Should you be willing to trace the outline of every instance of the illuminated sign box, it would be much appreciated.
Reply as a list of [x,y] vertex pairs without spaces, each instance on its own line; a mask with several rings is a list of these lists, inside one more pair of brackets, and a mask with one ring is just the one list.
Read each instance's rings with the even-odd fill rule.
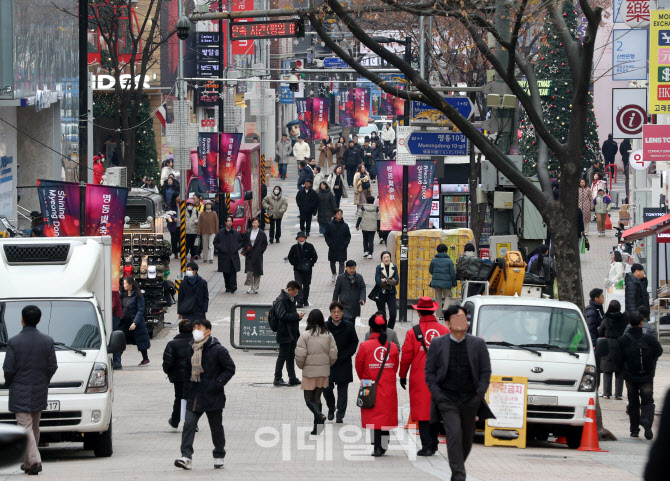
[[301,19],[292,19],[290,20],[235,22],[230,23],[230,37],[232,41],[261,39],[272,38],[281,38],[300,37],[304,36],[304,25]]

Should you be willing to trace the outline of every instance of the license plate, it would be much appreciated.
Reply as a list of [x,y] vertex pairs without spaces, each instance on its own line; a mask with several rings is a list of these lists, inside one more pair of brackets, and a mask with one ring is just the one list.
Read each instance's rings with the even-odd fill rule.
[[47,407],[43,410],[46,411],[60,411],[60,401],[47,401]]
[[527,395],[527,404],[532,405],[558,405],[558,400],[557,396],[549,396],[531,395]]

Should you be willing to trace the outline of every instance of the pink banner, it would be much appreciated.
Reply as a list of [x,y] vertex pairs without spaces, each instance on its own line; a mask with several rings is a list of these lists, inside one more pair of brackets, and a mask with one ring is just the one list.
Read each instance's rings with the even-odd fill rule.
[[[403,167],[398,165],[393,161],[377,161],[378,175],[378,185],[380,204],[381,230],[386,231],[402,231],[402,199]],[[416,166],[409,169],[408,216],[408,229],[412,230],[426,228],[428,225],[432,202],[435,163],[420,161]]]
[[100,236],[109,235],[112,240],[112,287],[114,291],[119,291],[119,282],[125,212],[128,192],[128,188],[102,185],[87,184],[85,204],[86,209],[85,216],[85,236]]
[[314,99],[310,98],[298,98],[295,100],[300,129],[300,133],[305,139],[308,142],[313,140],[312,121],[312,114],[313,116],[312,108]]
[[37,187],[43,221],[43,234],[47,237],[53,237],[80,236],[80,203],[79,184],[75,183],[46,180],[37,180]]
[[218,192],[217,178],[217,174],[219,155],[219,145],[217,141],[218,133],[199,133],[198,156],[198,175],[199,191],[214,193]]
[[312,124],[313,140],[328,139],[328,133],[330,98],[312,98]]
[[370,89],[366,88],[355,88],[355,100],[354,127],[364,127],[368,126],[370,113]]
[[354,122],[353,116],[354,112],[354,89],[341,89],[339,92],[339,119],[341,127],[354,127]]
[[218,171],[220,192],[227,193],[232,193],[234,190],[234,186],[237,164],[237,158],[241,144],[243,133],[221,133],[219,153],[219,173]]

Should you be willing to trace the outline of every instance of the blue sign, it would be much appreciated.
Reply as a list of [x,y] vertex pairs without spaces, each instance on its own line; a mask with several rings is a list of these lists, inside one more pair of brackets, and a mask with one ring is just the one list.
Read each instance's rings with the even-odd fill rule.
[[670,30],[659,30],[658,43],[659,46],[670,46]]
[[[438,123],[447,121],[448,118],[431,106],[419,101],[412,101],[411,104],[411,121],[419,121],[423,120],[428,121],[432,121]],[[443,99],[458,111],[461,115],[467,119],[472,115],[473,110],[473,106],[469,98],[462,96],[448,96]],[[431,116],[430,112],[438,113],[436,116]]]
[[411,155],[424,156],[467,155],[467,138],[463,133],[441,132],[412,132],[407,140],[407,147]]
[[338,57],[328,57],[323,59],[323,67],[326,68],[346,68],[350,66],[345,62],[345,61]]
[[[612,81],[647,80],[648,47],[648,31],[645,29],[613,29],[613,40]],[[666,45],[660,42],[662,37],[659,34],[659,45]]]
[[280,103],[283,104],[293,104],[294,102],[294,92],[290,90],[290,86],[280,86]]

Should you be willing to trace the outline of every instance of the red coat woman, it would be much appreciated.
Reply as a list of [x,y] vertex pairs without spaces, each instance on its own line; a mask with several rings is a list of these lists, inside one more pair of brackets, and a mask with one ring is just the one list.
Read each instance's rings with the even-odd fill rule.
[[383,347],[379,341],[380,333],[373,332],[368,340],[361,344],[358,351],[355,364],[358,377],[362,380],[376,380],[384,358],[386,354],[386,349],[391,348],[382,374],[377,385],[375,406],[370,409],[361,409],[362,424],[364,428],[379,430],[389,430],[398,426],[398,402],[396,380],[396,375],[399,365],[399,349],[393,342],[387,341]]
[[[426,353],[420,340],[416,338],[414,330],[410,329],[406,334],[405,340],[403,345],[399,376],[401,380],[406,378],[409,370],[410,375],[409,384],[410,406],[410,413],[413,421],[430,421],[431,394],[425,381],[425,365]],[[419,324],[426,346],[430,349],[430,342],[435,338],[450,332],[446,326],[439,323],[434,315],[430,314],[420,318]]]

